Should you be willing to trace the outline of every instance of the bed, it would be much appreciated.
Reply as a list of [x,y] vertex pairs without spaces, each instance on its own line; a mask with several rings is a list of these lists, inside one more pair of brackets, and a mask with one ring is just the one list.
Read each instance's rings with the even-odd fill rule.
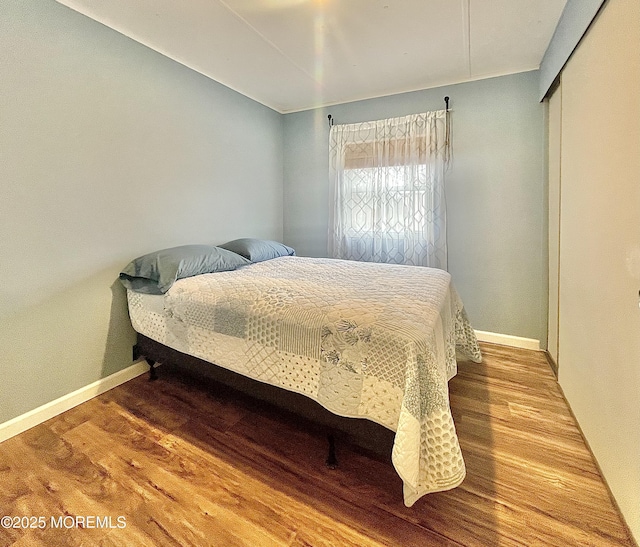
[[[411,506],[424,494],[454,488],[464,480],[465,468],[449,405],[448,382],[457,372],[456,353],[478,363],[482,356],[463,306],[447,272],[430,268],[299,257],[288,251],[261,260],[227,250],[245,261],[213,268],[196,261],[196,268],[183,268],[183,259],[160,284],[154,279],[150,290],[136,265],[120,276],[126,286],[131,323],[138,333],[165,346],[252,378],[311,398],[336,415],[369,419],[395,432],[391,461],[403,482],[404,505]],[[157,255],[150,276],[160,277]]]

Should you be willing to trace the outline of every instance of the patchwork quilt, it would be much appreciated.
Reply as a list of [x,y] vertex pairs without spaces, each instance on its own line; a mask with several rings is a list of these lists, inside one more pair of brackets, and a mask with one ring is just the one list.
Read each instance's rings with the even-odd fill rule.
[[431,268],[300,257],[282,257],[228,271],[180,279],[163,295],[147,295],[128,290],[129,310],[134,330],[172,348],[267,383],[308,396],[337,415],[370,419],[396,432],[392,460],[404,484],[404,502],[408,506],[427,493],[453,488],[464,480],[465,468],[449,405],[448,382],[457,372],[456,350],[470,360],[480,363],[481,355],[473,329],[447,272]]

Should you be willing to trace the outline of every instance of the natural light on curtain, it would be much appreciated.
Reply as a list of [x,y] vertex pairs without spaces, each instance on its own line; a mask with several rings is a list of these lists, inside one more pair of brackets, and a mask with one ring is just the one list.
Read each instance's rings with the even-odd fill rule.
[[398,118],[353,124],[332,126],[330,133],[330,158],[331,210],[329,232],[329,254],[335,258],[447,268],[446,225],[446,213],[444,193],[444,175],[449,156],[448,114],[446,109]]

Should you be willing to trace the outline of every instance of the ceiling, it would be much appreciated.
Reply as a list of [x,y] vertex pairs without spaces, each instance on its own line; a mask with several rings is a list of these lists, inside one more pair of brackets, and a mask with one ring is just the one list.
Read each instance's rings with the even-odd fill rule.
[[299,111],[317,107],[537,69],[567,0],[158,0],[56,0],[61,3],[281,113]]

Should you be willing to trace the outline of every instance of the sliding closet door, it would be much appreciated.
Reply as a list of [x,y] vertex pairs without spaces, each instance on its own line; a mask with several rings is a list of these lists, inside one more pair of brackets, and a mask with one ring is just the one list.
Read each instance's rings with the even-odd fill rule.
[[634,532],[640,535],[640,310],[638,304],[640,285],[640,46],[640,2],[636,0],[616,0],[607,2],[562,72],[560,257],[559,302],[559,381],[620,506]]
[[559,265],[560,221],[561,147],[561,117],[562,89],[560,83],[549,99],[548,106],[548,164],[549,168],[548,175],[549,186],[548,199],[548,211],[549,215],[548,230],[549,268],[548,274],[549,284],[547,349],[557,367],[559,363],[558,328],[559,312]]

